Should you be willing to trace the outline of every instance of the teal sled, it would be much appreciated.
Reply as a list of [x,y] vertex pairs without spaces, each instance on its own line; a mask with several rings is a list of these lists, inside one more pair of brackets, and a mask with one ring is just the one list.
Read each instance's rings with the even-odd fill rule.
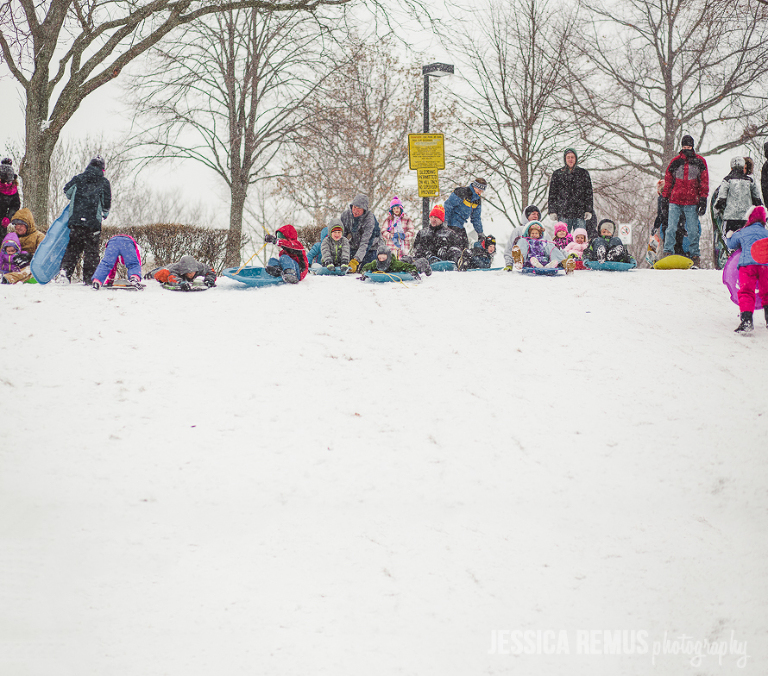
[[525,267],[520,270],[524,274],[529,274],[539,276],[555,276],[561,273],[564,273],[564,270],[560,268],[548,268],[544,267],[540,268],[530,267]]
[[347,274],[338,268],[331,270],[325,267],[318,268],[310,268],[309,272],[316,275],[323,276],[344,276]]
[[430,264],[430,266],[433,272],[453,271],[457,271],[457,265],[452,261],[437,261]]
[[409,273],[402,272],[398,273],[383,273],[371,272],[367,271],[363,273],[363,279],[378,283],[399,282],[414,281],[414,277]]
[[228,277],[244,284],[250,287],[258,287],[273,286],[285,284],[281,277],[276,277],[268,274],[264,267],[245,267],[238,271],[238,268],[227,268],[222,271],[222,275]]
[[43,240],[35,252],[30,266],[33,277],[40,284],[47,284],[59,272],[62,260],[69,242],[70,234],[68,223],[71,202],[66,206],[61,214],[48,229]]
[[616,271],[627,271],[634,268],[638,265],[634,260],[630,263],[610,261],[601,262],[584,260],[583,263],[589,269],[593,270]]

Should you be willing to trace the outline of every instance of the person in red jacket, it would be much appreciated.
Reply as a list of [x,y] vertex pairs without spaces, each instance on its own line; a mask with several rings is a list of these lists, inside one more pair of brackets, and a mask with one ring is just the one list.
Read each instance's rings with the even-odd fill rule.
[[270,258],[265,269],[268,274],[275,276],[281,276],[286,283],[297,283],[306,277],[308,270],[308,261],[304,245],[299,241],[296,229],[289,224],[283,226],[276,231],[275,235],[267,234],[264,238],[267,243],[276,243],[280,248],[279,258]]
[[707,165],[705,159],[694,152],[694,140],[689,134],[682,138],[680,154],[673,158],[666,169],[664,186],[661,193],[663,214],[667,220],[667,227],[664,242],[662,258],[673,254],[677,229],[681,214],[685,215],[685,226],[688,233],[690,256],[696,266],[700,266],[700,251],[699,244],[701,229],[698,217],[706,212],[709,190]]

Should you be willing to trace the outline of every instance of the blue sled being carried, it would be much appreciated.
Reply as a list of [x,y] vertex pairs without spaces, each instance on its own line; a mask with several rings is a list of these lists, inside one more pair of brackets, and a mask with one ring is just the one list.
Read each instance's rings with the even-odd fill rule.
[[35,252],[30,267],[34,279],[40,284],[47,284],[59,272],[62,260],[69,242],[70,234],[68,223],[71,201],[64,209],[61,214],[48,229],[44,238]]

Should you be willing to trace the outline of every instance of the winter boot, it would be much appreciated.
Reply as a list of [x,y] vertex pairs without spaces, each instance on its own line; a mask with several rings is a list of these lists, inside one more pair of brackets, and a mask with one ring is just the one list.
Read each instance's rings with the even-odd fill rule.
[[693,262],[693,266],[691,267],[699,268],[701,264],[700,256],[696,255],[697,256],[690,256],[690,258]]
[[741,322],[739,326],[734,332],[741,333],[748,333],[754,330],[753,320],[753,312],[741,312]]
[[269,265],[265,267],[265,271],[270,275],[276,277],[280,277],[282,273],[282,269],[278,266],[269,266]]
[[575,269],[575,259],[568,257],[564,262],[563,266],[567,275],[573,273]]
[[511,251],[511,255],[513,259],[515,269],[520,270],[523,266],[523,256],[519,246],[514,246]]
[[98,290],[101,288],[102,284],[99,280],[95,280],[95,278],[92,282],[92,288],[96,290]]
[[295,284],[299,281],[296,274],[294,270],[289,268],[282,272],[282,278],[284,282],[291,284]]
[[59,273],[54,277],[54,283],[63,284],[69,284],[70,280],[65,270],[61,269]]
[[458,268],[460,271],[464,271],[468,270],[470,265],[471,259],[471,253],[468,249],[464,249],[462,252],[458,262]]
[[768,329],[768,307],[767,305],[764,309],[765,318],[766,322],[766,326]]

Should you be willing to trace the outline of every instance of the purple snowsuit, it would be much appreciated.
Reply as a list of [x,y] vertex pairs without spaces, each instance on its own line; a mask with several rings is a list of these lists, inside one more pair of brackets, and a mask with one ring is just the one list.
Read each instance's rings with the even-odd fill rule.
[[[27,252],[22,252],[19,238],[15,232],[13,232],[6,235],[2,242],[0,253],[0,273],[20,272],[21,268],[15,259],[21,254]],[[5,252],[5,247],[9,244],[15,245],[16,253],[10,255]]]
[[140,250],[135,240],[130,235],[118,235],[111,238],[107,243],[104,255],[91,279],[97,280],[103,284],[114,280],[118,262],[122,262],[128,269],[128,278],[136,276],[140,279],[142,275]]

